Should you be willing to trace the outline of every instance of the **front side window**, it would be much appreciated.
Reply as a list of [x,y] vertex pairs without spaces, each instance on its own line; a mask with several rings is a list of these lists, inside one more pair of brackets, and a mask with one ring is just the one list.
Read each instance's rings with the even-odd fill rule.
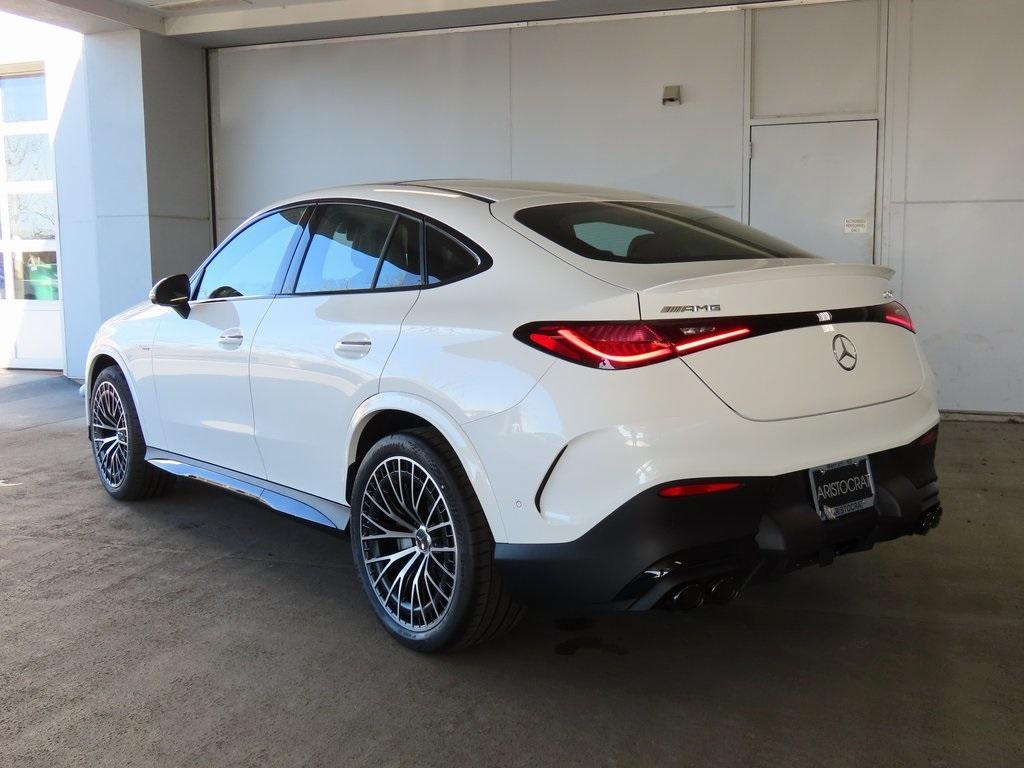
[[311,240],[296,283],[295,293],[307,293],[364,290],[372,287],[380,256],[396,219],[396,213],[368,206],[337,204],[322,207],[312,233]]
[[284,269],[300,230],[298,224],[306,208],[297,207],[270,214],[254,222],[231,239],[213,258],[204,270],[196,296],[196,300],[272,295]]
[[478,269],[480,262],[476,256],[460,243],[434,227],[428,225],[426,237],[427,265],[427,284],[434,284],[453,281],[465,277]]
[[576,254],[591,259],[639,264],[673,263],[743,259],[788,258],[808,258],[812,256],[795,246],[728,218],[703,209],[672,203],[593,201],[544,205],[524,209],[515,214],[516,220],[538,234]]

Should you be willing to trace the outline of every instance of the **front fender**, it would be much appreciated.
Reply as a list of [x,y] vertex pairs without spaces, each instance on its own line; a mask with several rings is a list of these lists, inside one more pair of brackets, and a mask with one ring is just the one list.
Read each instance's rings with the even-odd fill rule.
[[406,412],[423,419],[440,432],[452,447],[460,461],[477,496],[496,542],[506,541],[505,527],[500,514],[497,501],[483,464],[474,447],[456,419],[442,408],[423,398],[412,394],[396,392],[386,392],[371,396],[355,410],[350,428],[347,450],[347,467],[355,462],[359,440],[363,430],[375,414],[388,410]]

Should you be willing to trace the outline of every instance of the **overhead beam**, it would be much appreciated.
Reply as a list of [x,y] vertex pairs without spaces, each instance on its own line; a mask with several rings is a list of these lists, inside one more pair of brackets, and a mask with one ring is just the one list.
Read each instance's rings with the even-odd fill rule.
[[6,0],[0,0],[0,10],[84,33],[91,33],[135,28],[164,35],[164,17],[142,6],[127,5],[111,0]]

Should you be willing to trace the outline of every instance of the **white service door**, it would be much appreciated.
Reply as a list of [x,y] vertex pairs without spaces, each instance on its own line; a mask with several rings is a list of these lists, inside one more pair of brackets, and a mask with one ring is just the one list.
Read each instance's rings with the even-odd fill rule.
[[271,304],[272,298],[237,298],[194,303],[187,319],[171,311],[161,321],[153,348],[153,372],[165,442],[159,448],[254,476],[265,477],[265,471],[254,438],[252,403],[249,387],[249,356],[256,330]]
[[751,131],[750,192],[749,221],[751,225],[790,242],[814,254],[833,261],[852,263],[869,263],[873,261],[875,221],[877,120],[752,126]]

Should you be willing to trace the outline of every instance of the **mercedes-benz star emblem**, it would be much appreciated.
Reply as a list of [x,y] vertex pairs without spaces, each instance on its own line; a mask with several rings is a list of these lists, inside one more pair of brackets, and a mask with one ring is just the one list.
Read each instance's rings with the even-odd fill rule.
[[834,336],[832,344],[834,356],[839,366],[846,371],[850,371],[854,369],[857,363],[857,351],[855,346],[851,340],[846,336],[842,334],[838,334]]

